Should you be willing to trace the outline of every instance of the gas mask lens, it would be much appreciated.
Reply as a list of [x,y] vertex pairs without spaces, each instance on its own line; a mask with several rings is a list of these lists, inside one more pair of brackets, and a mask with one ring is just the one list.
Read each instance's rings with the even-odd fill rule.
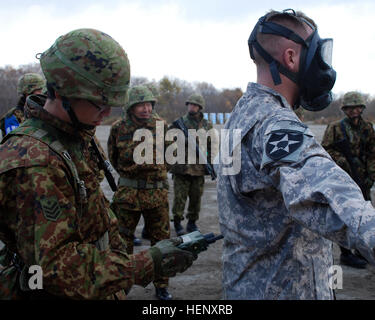
[[330,68],[332,67],[332,57],[333,43],[333,39],[323,39],[325,40],[321,40],[320,51],[320,55],[322,62],[323,62]]

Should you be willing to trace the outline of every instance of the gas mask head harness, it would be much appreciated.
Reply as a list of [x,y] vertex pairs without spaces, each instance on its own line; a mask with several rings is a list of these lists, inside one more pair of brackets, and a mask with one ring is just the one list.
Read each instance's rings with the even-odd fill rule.
[[[293,9],[287,9],[282,12],[272,12],[267,14],[259,19],[250,36],[248,41],[250,56],[255,62],[254,47],[258,53],[269,65],[270,71],[275,85],[281,84],[280,72],[299,86],[299,97],[293,107],[296,110],[300,105],[305,109],[311,111],[320,111],[327,107],[332,101],[332,96],[331,89],[333,88],[336,78],[336,73],[332,66],[332,57],[333,39],[321,39],[318,34],[317,30],[312,24],[302,17],[297,16]],[[301,45],[302,47],[300,58],[299,72],[296,73],[289,70],[278,61],[273,58],[261,45],[256,38],[258,33],[274,35],[283,37]],[[274,22],[268,20],[276,15],[279,17],[285,16],[288,18],[292,17],[297,20],[308,25],[313,31],[311,35],[305,40],[293,31],[286,27]]]

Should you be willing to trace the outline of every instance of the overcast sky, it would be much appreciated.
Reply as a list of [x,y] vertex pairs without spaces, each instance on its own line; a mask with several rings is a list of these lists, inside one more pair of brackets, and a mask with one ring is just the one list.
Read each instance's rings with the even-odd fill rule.
[[192,82],[196,81],[212,83],[217,89],[239,87],[244,91],[248,82],[256,80],[255,68],[249,56],[247,40],[258,18],[271,9],[280,10],[291,7],[304,12],[318,23],[320,37],[334,38],[333,65],[337,72],[337,80],[333,90],[335,94],[355,89],[375,96],[374,74],[375,70],[375,0],[350,1],[344,0],[285,1],[281,0],[139,0],[121,0],[92,1],[84,0],[46,1],[17,0],[11,1],[0,0],[0,38],[2,42],[0,53],[0,66],[11,65],[16,66],[36,62],[35,54],[44,51],[50,47],[58,36],[78,28],[93,28],[106,32],[121,44],[129,56],[132,75],[158,81],[165,75]]

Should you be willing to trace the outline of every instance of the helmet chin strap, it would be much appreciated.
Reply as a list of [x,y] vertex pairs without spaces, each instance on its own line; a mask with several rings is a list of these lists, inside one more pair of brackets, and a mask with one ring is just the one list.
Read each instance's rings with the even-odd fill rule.
[[77,130],[91,130],[95,128],[95,126],[85,124],[79,121],[73,109],[72,109],[70,101],[65,97],[62,97],[62,103],[63,107],[67,112],[70,119],[73,125],[73,127]]
[[137,117],[134,113],[130,112],[128,112],[129,116],[134,118],[136,121],[136,122],[144,124],[148,122],[150,119],[151,118],[144,119],[146,118],[141,118]]
[[347,117],[351,123],[352,122],[354,125],[361,117],[361,115],[360,115],[353,117],[348,117],[347,115]]

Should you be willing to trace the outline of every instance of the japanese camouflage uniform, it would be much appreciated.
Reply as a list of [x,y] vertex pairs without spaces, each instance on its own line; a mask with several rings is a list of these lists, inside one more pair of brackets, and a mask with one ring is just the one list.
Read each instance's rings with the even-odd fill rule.
[[[301,123],[283,96],[270,88],[254,83],[250,83],[245,94],[238,102],[225,126],[231,133],[224,143],[229,143],[229,155],[240,149],[241,169],[238,174],[223,174],[224,164],[219,164],[217,168],[218,180],[217,187],[220,228],[224,236],[223,261],[223,287],[225,299],[330,299],[334,297],[329,285],[329,270],[333,263],[331,240],[346,248],[357,248],[370,263],[375,264],[374,250],[375,244],[375,211],[370,202],[364,201],[360,190],[347,173],[337,166],[326,151],[320,146],[307,126]],[[241,129],[241,141],[233,145],[233,140],[233,129]]]
[[[206,170],[204,164],[199,164],[198,154],[196,154],[196,150],[192,150],[196,156],[196,164],[188,164],[188,152],[189,147],[186,138],[185,149],[185,164],[177,164],[173,165],[170,171],[173,175],[174,189],[174,197],[172,211],[173,215],[173,219],[179,221],[184,220],[184,212],[187,199],[189,196],[188,212],[186,216],[188,220],[195,221],[199,219],[199,214],[201,206],[201,199],[204,189]],[[182,119],[187,129],[193,129],[197,130],[202,129],[206,130],[206,132],[213,128],[212,123],[203,118],[203,115],[200,111],[197,116],[191,116],[188,112]],[[211,163],[211,138],[208,136],[207,147],[207,162]],[[170,129],[175,128],[171,124]]]
[[[30,265],[39,265],[43,271],[43,291],[46,296],[80,299],[98,299],[125,298],[124,290],[128,291],[133,284],[145,285],[154,280],[153,260],[149,252],[144,251],[134,255],[127,255],[126,246],[118,231],[118,221],[109,208],[109,203],[100,189],[97,165],[88,147],[94,131],[78,131],[69,124],[54,117],[41,108],[32,111],[32,118],[25,121],[21,126],[10,133],[0,147],[1,164],[0,169],[0,240],[5,243],[9,254],[2,256],[2,261],[8,261],[15,252],[24,266],[23,271]],[[0,295],[7,298],[15,292],[10,289],[16,285],[19,274],[16,266],[7,264],[6,271],[0,275]]]
[[[123,237],[126,241],[128,254],[133,252],[133,240],[136,227],[142,214],[145,222],[145,229],[150,237],[151,245],[161,240],[170,238],[168,192],[167,169],[166,164],[155,164],[156,154],[156,122],[162,122],[164,131],[166,133],[167,126],[163,119],[154,113],[147,123],[143,127],[137,124],[126,114],[125,118],[113,123],[108,140],[108,152],[109,158],[113,166],[120,175],[117,192],[113,196],[111,207],[120,221],[120,230]],[[143,142],[139,141],[133,141],[134,132],[139,129],[145,129],[150,131],[153,135],[152,147],[153,147],[153,164],[139,164],[135,163],[133,156],[135,148]],[[155,287],[164,288],[168,286],[168,278],[154,280]]]
[[[355,176],[357,174],[360,185],[362,188],[365,199],[370,201],[370,190],[375,180],[375,132],[373,128],[372,123],[360,118],[358,124],[354,125],[348,117],[327,126],[322,142],[322,145],[331,156],[333,160],[355,180],[356,180]],[[356,172],[352,172],[352,169],[342,150],[337,146],[337,142],[343,141],[344,140],[351,153]]]

